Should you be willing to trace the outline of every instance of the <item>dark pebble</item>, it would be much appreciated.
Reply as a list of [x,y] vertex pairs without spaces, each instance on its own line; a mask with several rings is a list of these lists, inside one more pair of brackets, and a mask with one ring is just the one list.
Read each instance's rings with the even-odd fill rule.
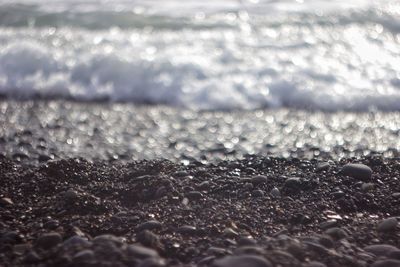
[[89,249],[85,249],[87,250],[83,250],[77,253],[73,256],[72,261],[75,263],[91,262],[95,259],[95,255],[93,251]]
[[193,226],[192,226],[184,225],[186,226],[182,226],[177,229],[177,232],[182,234],[186,234],[190,235],[198,233],[197,232],[197,228]]
[[186,195],[187,198],[191,200],[197,200],[202,198],[203,196],[203,194],[201,192],[197,191],[190,191],[192,192],[188,192]]
[[396,247],[391,245],[385,244],[379,244],[375,245],[370,245],[366,247],[364,247],[364,250],[368,252],[373,254],[378,257],[382,256],[386,256],[395,251],[399,251],[400,250]]
[[323,163],[319,163],[316,168],[316,171],[319,172],[325,171],[329,169],[330,168],[330,164],[327,162],[321,162]]
[[394,217],[393,217],[382,220],[382,221],[378,223],[377,230],[380,232],[391,232],[395,230],[396,230],[398,224],[398,220]]
[[399,260],[387,259],[385,260],[379,260],[375,262],[370,266],[372,267],[400,267],[400,262]]
[[157,230],[162,228],[162,224],[158,221],[154,220],[150,220],[150,221],[145,222],[139,225],[137,228],[138,231],[149,230]]
[[36,246],[46,250],[51,248],[57,245],[62,242],[62,238],[60,234],[53,232],[55,233],[47,233],[38,238],[36,242]]
[[217,267],[271,267],[273,266],[269,261],[264,258],[258,256],[252,255],[242,255],[240,256],[228,256],[221,259],[216,260],[213,264],[212,266]]
[[251,182],[253,185],[257,185],[266,183],[268,182],[268,178],[266,176],[262,175],[258,175],[256,176],[255,176],[251,178]]
[[145,247],[137,245],[129,245],[126,250],[127,251],[127,255],[137,258],[142,259],[150,258],[154,258],[159,257],[158,252],[152,249]]
[[349,176],[359,180],[366,181],[370,179],[372,175],[372,169],[366,165],[362,164],[346,164],[342,169],[342,173],[347,176]]
[[284,186],[287,187],[294,188],[300,185],[301,183],[301,179],[297,177],[291,177],[293,178],[289,178],[285,181]]

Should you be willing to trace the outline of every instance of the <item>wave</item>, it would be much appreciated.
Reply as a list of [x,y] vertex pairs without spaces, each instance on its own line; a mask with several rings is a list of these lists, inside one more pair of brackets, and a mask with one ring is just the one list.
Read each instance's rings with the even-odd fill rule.
[[[266,107],[287,107],[330,110],[367,110],[373,108],[384,110],[400,110],[400,74],[398,67],[400,21],[392,2],[382,5],[328,11],[323,17],[319,12],[307,10],[287,11],[292,9],[270,1],[260,1],[261,6],[248,8],[232,3],[221,12],[221,5],[216,5],[208,12],[188,12],[189,8],[199,10],[189,5],[183,15],[174,16],[152,10],[147,6],[139,12],[127,7],[109,11],[81,6],[86,2],[80,2],[80,8],[66,10],[66,1],[52,1],[53,12],[32,3],[2,5],[0,9],[0,94],[7,97],[22,98],[65,98],[81,100],[102,100],[162,104],[199,109],[250,109]],[[281,11],[270,16],[260,14],[262,7],[272,14],[276,9]]]

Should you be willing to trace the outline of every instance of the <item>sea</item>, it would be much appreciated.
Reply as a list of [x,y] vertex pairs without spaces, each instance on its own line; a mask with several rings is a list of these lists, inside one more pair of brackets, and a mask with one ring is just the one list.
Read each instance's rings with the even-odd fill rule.
[[400,1],[388,0],[212,0],[111,0],[0,0],[0,95],[7,99],[64,99],[82,101],[107,101],[162,105],[199,110],[218,110],[274,108],[284,107],[298,109],[333,111],[368,111],[373,110],[400,111]]

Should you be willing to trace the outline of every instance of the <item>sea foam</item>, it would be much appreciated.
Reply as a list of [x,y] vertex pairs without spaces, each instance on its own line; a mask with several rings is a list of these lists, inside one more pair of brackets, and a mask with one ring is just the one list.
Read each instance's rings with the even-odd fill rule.
[[39,1],[0,1],[0,94],[8,97],[27,98],[37,97],[66,98],[81,100],[103,100],[172,105],[197,109],[250,109],[268,107],[286,107],[332,110],[367,110],[373,108],[384,110],[400,110],[400,13],[398,1],[373,2],[355,1],[350,5],[343,1],[262,1],[245,2],[224,0],[209,2],[188,1],[183,4],[173,1],[120,2],[68,1],[52,0],[45,5]]

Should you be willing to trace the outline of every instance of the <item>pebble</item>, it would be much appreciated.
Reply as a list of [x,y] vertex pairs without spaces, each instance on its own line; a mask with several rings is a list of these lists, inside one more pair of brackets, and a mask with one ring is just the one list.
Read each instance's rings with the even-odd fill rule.
[[352,177],[356,179],[365,181],[370,179],[372,175],[372,169],[366,165],[362,164],[355,164],[349,163],[351,164],[347,164],[342,168],[342,172],[344,175]]
[[203,194],[201,192],[197,191],[191,191],[187,193],[186,196],[188,199],[193,200],[197,200],[202,198],[203,196]]
[[338,199],[343,197],[344,195],[345,197],[345,193],[344,192],[339,190],[339,191],[332,192],[331,195],[334,199]]
[[273,265],[267,260],[261,257],[253,255],[243,255],[239,256],[228,256],[221,259],[216,260],[213,264],[212,266],[215,267],[272,267]]
[[378,257],[382,256],[386,256],[395,251],[399,251],[400,250],[396,247],[391,245],[385,244],[378,244],[374,245],[370,245],[366,247],[364,247],[364,250],[368,252],[373,254]]
[[182,226],[177,229],[177,232],[183,234],[187,234],[189,235],[198,233],[197,232],[197,228],[193,226],[185,225],[186,226]]
[[264,195],[264,191],[260,190],[255,190],[251,192],[252,196],[257,197],[263,197]]
[[103,234],[105,235],[100,235],[95,237],[93,240],[94,243],[107,243],[109,242],[117,244],[121,244],[122,242],[121,238],[118,237],[110,234]]
[[323,263],[315,261],[311,261],[313,262],[310,262],[304,265],[304,267],[327,267],[327,265]]
[[330,164],[327,162],[321,162],[323,163],[319,163],[316,168],[316,171],[319,172],[325,171],[329,169],[330,168]]
[[396,198],[400,198],[400,192],[395,192],[397,193],[393,193],[392,196],[392,197]]
[[275,198],[280,198],[281,196],[280,190],[276,187],[275,187],[270,191],[270,195]]
[[224,228],[223,235],[230,238],[232,238],[237,237],[238,235],[238,233],[231,228],[226,228],[225,230]]
[[361,186],[361,190],[365,192],[372,191],[370,190],[374,189],[375,185],[372,183],[363,183]]
[[13,252],[18,255],[22,255],[31,248],[31,245],[27,243],[28,244],[22,244],[14,245],[13,248]]
[[149,230],[157,230],[162,228],[162,224],[159,221],[155,220],[149,220],[151,221],[147,221],[139,225],[137,228],[138,231]]
[[10,206],[14,204],[12,200],[10,198],[6,197],[2,198],[0,200],[0,205],[3,206]]
[[62,194],[63,200],[67,203],[73,203],[79,198],[79,194],[74,190],[72,189],[70,189],[68,190],[63,193]]
[[395,217],[391,217],[383,220],[378,224],[377,229],[380,232],[390,232],[395,230],[398,224],[398,222],[396,218]]
[[67,247],[71,246],[76,247],[74,246],[79,246],[84,247],[89,246],[93,243],[87,240],[89,239],[76,235],[69,238],[63,242],[63,246]]
[[75,254],[72,259],[73,262],[76,263],[90,262],[94,260],[95,256],[95,255],[93,251],[89,249],[85,249]]
[[62,238],[60,234],[54,232],[52,233],[48,233],[44,234],[37,239],[36,243],[37,247],[39,247],[46,250],[51,248],[57,245],[62,242]]
[[342,229],[338,227],[333,227],[328,229],[324,232],[328,235],[334,238],[335,239],[339,240],[344,238],[348,236],[347,235],[346,232]]
[[258,175],[256,176],[255,176],[251,178],[251,182],[253,185],[257,185],[266,183],[268,182],[268,178],[266,176],[262,175]]
[[399,260],[387,259],[385,260],[379,260],[375,262],[370,266],[372,267],[400,267],[400,262]]
[[129,245],[127,248],[127,254],[133,257],[141,259],[151,258],[155,258],[159,257],[158,252],[152,249],[138,245]]
[[320,223],[319,227],[324,230],[334,227],[338,224],[337,220],[333,219],[331,220],[330,220]]
[[296,177],[291,177],[293,178],[289,178],[285,181],[284,186],[287,187],[296,187],[300,185],[301,183],[301,182],[300,178]]

